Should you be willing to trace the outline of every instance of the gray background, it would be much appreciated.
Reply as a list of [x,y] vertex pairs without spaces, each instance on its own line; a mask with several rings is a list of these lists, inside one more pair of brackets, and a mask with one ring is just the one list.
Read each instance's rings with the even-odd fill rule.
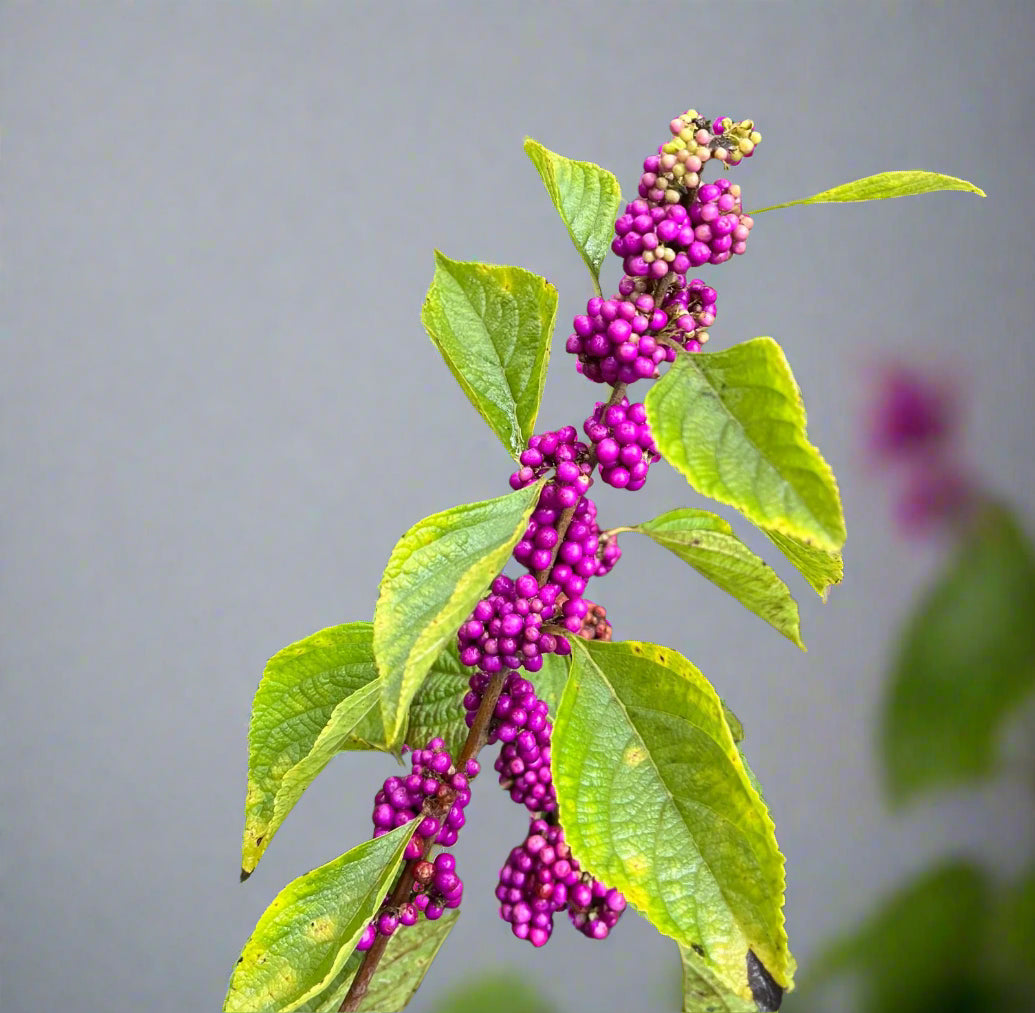
[[[737,172],[750,207],[804,195],[883,168],[922,166],[976,179],[990,199],[945,194],[887,204],[790,210],[760,218],[746,256],[707,276],[721,291],[715,344],[771,333],[784,344],[810,406],[810,433],[840,474],[849,527],[848,580],[825,607],[776,561],[801,595],[806,656],[661,551],[629,539],[620,572],[596,588],[622,636],[667,642],[693,657],[745,721],[749,757],[765,786],[788,862],[790,939],[804,968],[824,939],[935,854],[970,851],[1009,873],[1032,843],[1018,785],[945,796],[891,817],[882,804],[871,737],[889,643],[904,611],[940,560],[937,544],[906,545],[889,520],[890,487],[859,451],[859,418],[869,369],[897,354],[943,367],[970,395],[969,460],[1033,522],[1030,139],[1032,14],[1027,4],[814,6],[650,3],[646,5],[6,4],[1,18],[4,242],[3,421],[3,1009],[217,1009],[234,959],[258,916],[283,883],[367,837],[371,796],[392,762],[376,755],[336,760],[303,799],[247,886],[236,883],[250,699],[267,656],[313,629],[371,615],[378,577],[395,538],[422,514],[505,491],[509,460],[461,395],[418,324],[435,246],[455,257],[521,264],[546,275],[562,293],[554,362],[540,419],[548,428],[584,418],[596,393],[562,352],[567,323],[587,298],[588,280],[520,147],[524,135],[612,168],[630,192],[641,161],[686,106],[756,119],[765,139],[757,157]],[[633,915],[604,947],[561,927],[543,952],[515,942],[496,915],[491,889],[507,849],[522,838],[525,816],[488,780],[477,793],[459,853],[468,888],[464,916],[416,1004],[418,1011],[476,966],[505,962],[528,970],[571,1009],[671,1009],[674,947]],[[618,524],[696,501],[682,481],[659,466],[641,496],[601,490],[602,516]]]

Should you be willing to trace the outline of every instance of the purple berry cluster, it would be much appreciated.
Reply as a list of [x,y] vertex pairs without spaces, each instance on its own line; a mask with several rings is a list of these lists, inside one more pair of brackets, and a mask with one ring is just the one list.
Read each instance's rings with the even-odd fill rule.
[[637,491],[644,485],[650,464],[660,458],[647,421],[646,409],[642,403],[630,404],[626,397],[619,402],[609,405],[597,401],[593,415],[585,421],[584,431],[594,446],[602,480],[612,487]]
[[[608,573],[621,554],[616,544],[602,546],[595,503],[572,486],[552,480],[544,486],[527,528],[513,550],[514,559],[531,571],[514,580],[502,574],[493,581],[489,594],[480,600],[457,633],[460,662],[488,674],[522,668],[531,673],[541,670],[545,654],[569,655],[570,646],[563,636],[543,629],[547,622],[577,634],[589,607],[582,596],[590,578]],[[587,445],[574,440],[574,429],[560,431],[571,438],[560,446],[583,448],[584,458],[580,475],[588,481],[592,466]]]
[[443,740],[436,736],[422,749],[412,750],[411,773],[404,778],[389,776],[376,796],[373,813],[374,839],[419,817],[423,816],[405,851],[405,860],[416,863],[414,892],[410,900],[394,909],[388,899],[365,930],[357,949],[369,949],[378,935],[391,936],[399,925],[413,925],[422,911],[431,920],[438,918],[446,907],[458,907],[463,887],[455,871],[455,861],[452,855],[443,853],[436,856],[433,871],[421,879],[423,868],[433,866],[421,858],[432,843],[448,848],[456,844],[459,830],[465,825],[465,809],[471,798],[469,783],[480,771],[478,760],[468,759],[463,771],[457,770]]
[[[512,673],[505,682],[490,725],[490,741],[500,740],[503,744],[494,766],[499,775],[499,781],[514,802],[526,806],[532,813],[555,812],[557,807],[550,764],[550,744],[552,728],[547,705],[537,698],[532,684]],[[476,693],[475,686],[476,675],[472,681],[472,693]]]
[[565,841],[561,827],[541,819],[532,819],[525,841],[513,849],[501,871],[496,891],[501,917],[510,924],[513,934],[537,947],[545,945],[552,933],[554,915],[566,909],[573,924],[588,938],[604,939],[616,923],[627,902],[622,895],[582,872]]
[[515,490],[527,487],[532,484],[549,470],[555,471],[550,485],[554,490],[552,497],[561,509],[573,507],[588,490],[591,484],[590,473],[592,469],[588,465],[588,447],[577,440],[577,432],[573,426],[569,426],[557,431],[534,435],[529,439],[528,449],[522,452],[519,459],[521,468],[510,477],[510,485]]
[[459,657],[462,663],[491,675],[504,669],[524,668],[532,673],[542,668],[542,654],[567,653],[570,648],[563,639],[542,631],[542,624],[554,616],[560,588],[547,582],[541,589],[533,575],[526,574],[515,581],[504,575],[497,577],[492,584],[491,593],[480,601],[458,632]]
[[696,267],[705,263],[718,264],[725,262],[732,255],[745,253],[747,237],[755,221],[743,212],[740,200],[741,187],[722,177],[713,183],[706,184],[698,189],[695,199],[690,205],[688,215],[693,237],[687,251],[691,264]]
[[675,360],[675,350],[658,340],[669,324],[668,315],[656,305],[654,297],[646,292],[634,295],[635,282],[629,287],[630,297],[615,296],[610,299],[595,297],[587,301],[586,314],[575,317],[573,324],[574,331],[566,341],[566,351],[578,356],[577,369],[593,382],[614,384],[621,383],[629,384],[639,379],[656,377],[660,363]]
[[645,160],[637,199],[630,202],[616,222],[612,251],[621,258],[625,275],[612,299],[594,298],[588,301],[585,314],[576,317],[565,349],[578,357],[578,370],[595,382],[614,384],[656,377],[661,363],[674,361],[677,346],[696,353],[707,339],[707,329],[715,320],[716,293],[699,279],[687,280],[687,271],[706,264],[719,264],[744,251],[754,220],[743,212],[740,187],[724,178],[702,185],[700,173],[705,163],[714,158],[730,166],[751,155],[761,139],[750,120],[737,123],[728,117],[709,121],[691,109],[669,125],[674,138]]
[[743,254],[753,219],[743,213],[740,201],[740,187],[721,177],[714,183],[701,186],[687,208],[681,204],[664,204],[652,206],[641,198],[630,203],[615,225],[616,238],[612,243],[612,251],[623,257],[623,267],[629,279],[651,278],[657,282],[671,272],[684,277],[691,267],[726,262],[732,253]]
[[389,777],[375,797],[373,814],[374,838],[379,837],[415,818],[425,810],[427,800],[451,801],[448,812],[442,820],[430,815],[424,816],[406,850],[407,860],[420,857],[423,838],[447,847],[456,844],[458,831],[465,823],[464,810],[470,800],[468,780],[479,768],[476,760],[468,761],[466,772],[457,772],[441,738],[433,738],[424,749],[414,750],[411,757],[411,773],[405,778]]

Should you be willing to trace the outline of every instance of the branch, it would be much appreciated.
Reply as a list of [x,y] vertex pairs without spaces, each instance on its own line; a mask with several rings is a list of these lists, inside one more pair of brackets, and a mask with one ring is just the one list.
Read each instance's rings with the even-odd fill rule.
[[[507,672],[501,671],[493,676],[483,696],[467,737],[455,762],[457,771],[464,771],[468,761],[476,756],[485,744],[489,733],[489,727]],[[390,937],[378,934],[370,949],[366,953],[339,1009],[339,1013],[347,1013],[358,1010],[387,947]],[[420,855],[407,863],[389,898],[389,906],[397,908],[408,901],[417,864],[426,859],[434,843],[434,838],[429,838],[424,841]],[[452,803],[452,799],[442,800],[441,805],[447,812]]]
[[[457,771],[463,771],[468,761],[476,756],[484,746],[488,737],[490,723],[507,674],[504,670],[493,676],[483,696],[467,737],[455,762]],[[378,934],[370,949],[366,952],[338,1013],[353,1013],[358,1010],[387,947],[390,937]],[[417,864],[426,859],[434,843],[434,838],[425,839],[419,857],[407,862],[389,898],[389,906],[397,908],[408,901]],[[564,510],[557,524],[558,540],[553,553],[555,559],[574,514],[575,507]],[[616,383],[604,409],[617,403],[626,395],[627,383]],[[551,566],[534,574],[541,587],[554,564],[551,560]],[[439,802],[444,811],[433,815],[444,815],[452,803],[451,798]],[[596,449],[594,445],[588,454],[591,467],[596,465]]]

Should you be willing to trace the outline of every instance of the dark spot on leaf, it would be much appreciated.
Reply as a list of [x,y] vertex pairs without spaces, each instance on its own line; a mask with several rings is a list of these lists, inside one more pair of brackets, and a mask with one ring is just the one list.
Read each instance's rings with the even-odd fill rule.
[[699,956],[703,957],[705,956],[705,952],[703,948],[700,944],[694,943],[690,946]]
[[691,544],[694,546],[699,546],[701,543],[699,538],[695,538],[691,540]]
[[255,842],[256,846],[260,845],[264,839],[264,835],[258,835],[260,836],[256,837]]
[[749,949],[746,960],[748,983],[751,989],[753,998],[761,1013],[774,1013],[779,1010],[782,1003],[783,989],[776,981],[757,957],[753,951]]
[[240,872],[240,877],[239,881],[243,883],[245,881],[250,877],[252,871],[245,870],[243,867]]

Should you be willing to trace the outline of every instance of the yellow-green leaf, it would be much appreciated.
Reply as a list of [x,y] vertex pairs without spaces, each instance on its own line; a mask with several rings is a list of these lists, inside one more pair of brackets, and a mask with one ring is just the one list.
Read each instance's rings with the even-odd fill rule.
[[859,179],[810,196],[752,211],[754,215],[777,209],[800,205],[837,202],[859,202],[903,197],[941,191],[962,191],[985,197],[985,192],[968,181],[939,173],[922,170],[892,170]]
[[514,545],[524,532],[544,481],[495,499],[457,506],[423,519],[407,531],[393,549],[382,579],[374,620],[374,650],[381,679],[381,709],[389,749],[401,742],[406,727],[409,705],[437,657],[506,562]]
[[825,603],[831,587],[842,582],[844,575],[844,564],[840,552],[826,552],[800,540],[773,530],[762,529],[765,534],[802,575],[806,581]]
[[242,850],[242,879],[249,876],[290,810],[368,712],[376,708],[380,697],[373,651],[373,626],[369,623],[352,623],[321,630],[281,650],[267,663],[253,702],[249,734],[249,757]]
[[532,138],[525,138],[524,149],[536,169],[577,250],[589,269],[598,294],[600,268],[610,249],[614,225],[621,200],[620,186],[612,173],[590,162],[572,160],[551,151]]
[[746,770],[715,690],[692,664],[672,649],[636,642],[604,643],[573,638],[572,666],[553,733],[552,763],[561,823],[575,858],[597,878],[620,891],[659,931],[696,952],[715,980],[732,995],[774,1010],[773,997],[792,985],[794,962],[788,948],[783,916],[784,870],[771,819]]
[[418,823],[416,819],[379,838],[367,841],[336,859],[294,880],[279,893],[258,921],[233,970],[223,1008],[226,1013],[265,1013],[269,1011],[293,1011],[326,990],[346,963],[362,933],[384,899],[402,864],[406,847]]
[[[437,954],[456,922],[460,910],[448,910],[436,921],[420,920],[416,925],[399,929],[390,939],[380,963],[358,1008],[359,1013],[396,1013],[404,1009],[418,989]],[[363,952],[355,951],[326,991],[304,1008],[315,1013],[337,1013],[351,985],[363,957]]]
[[771,567],[738,539],[729,523],[712,512],[681,507],[635,526],[629,530],[644,534],[676,555],[703,576],[771,625],[800,648],[805,649],[800,633],[798,607],[787,587]]
[[837,552],[845,541],[845,527],[839,492],[832,470],[807,438],[805,412],[799,391],[782,350],[770,337],[760,337],[717,353],[681,353],[666,375],[649,389],[644,403],[660,454],[682,474],[697,491],[736,508],[759,527],[781,533],[827,552]]
[[544,387],[557,308],[557,290],[544,279],[521,268],[455,261],[436,251],[435,275],[422,309],[421,321],[458,383],[513,457],[521,453],[532,434]]
[[962,538],[944,572],[925,597],[904,631],[883,708],[882,741],[887,786],[894,800],[901,801],[924,789],[954,784],[990,774],[995,768],[999,735],[1007,718],[1035,688],[1035,552],[1016,519],[1002,507],[990,507]]

